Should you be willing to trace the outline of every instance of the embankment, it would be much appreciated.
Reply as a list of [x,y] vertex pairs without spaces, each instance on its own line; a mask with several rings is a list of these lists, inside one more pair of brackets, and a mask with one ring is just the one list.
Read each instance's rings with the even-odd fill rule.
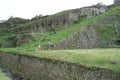
[[14,73],[16,73],[22,76],[23,77],[27,79],[25,80],[120,80],[120,74],[116,72],[104,69],[97,68],[93,67],[89,68],[82,66],[78,64],[65,62],[60,61],[56,60],[40,58],[35,57],[31,56],[24,55],[18,54],[14,54],[10,53],[0,52],[0,66],[6,68],[10,70]]

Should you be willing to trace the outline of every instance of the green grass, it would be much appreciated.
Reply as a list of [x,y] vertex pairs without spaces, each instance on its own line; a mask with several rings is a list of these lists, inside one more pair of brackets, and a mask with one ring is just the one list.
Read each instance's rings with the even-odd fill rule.
[[2,43],[2,42],[9,37],[11,36],[1,36],[0,39],[0,47]]
[[101,24],[97,25],[93,25],[94,28],[99,35],[101,40],[107,40],[111,39],[111,38],[116,36],[115,29],[113,25],[110,25]]
[[[38,40],[34,41],[32,41],[31,43],[21,46],[22,47],[26,48],[24,47],[28,48],[33,47],[38,47],[38,45],[44,45],[49,43],[47,42],[56,43],[65,38],[76,31],[77,31],[78,27],[79,29],[83,27],[79,25],[81,24],[75,24],[74,26],[67,28],[61,31],[57,31],[56,34],[50,35],[50,33],[45,33],[41,36],[43,36],[45,40],[43,41]],[[36,40],[37,39],[42,35],[41,34],[35,35],[33,36],[36,36]],[[38,37],[37,38],[37,36],[38,36]]]
[[[41,58],[54,59],[54,60],[67,61],[71,63],[75,63],[83,65],[87,67],[96,67],[103,68],[115,71],[120,72],[120,49],[118,48],[114,48],[104,49],[100,48],[102,49],[88,49],[72,50],[48,50],[44,51],[40,50],[32,51],[28,51],[23,49],[23,50],[12,48],[7,49],[3,48],[4,49],[0,49],[2,51],[13,53],[15,54],[16,53],[20,53],[18,54],[33,56]],[[115,61],[115,65],[114,63]]]
[[4,73],[0,71],[0,80],[13,80],[11,79],[4,74]]
[[[113,26],[109,27],[105,26],[107,25],[101,25],[104,27],[100,28],[99,26],[99,28],[93,24],[91,23],[97,20],[102,19],[108,16],[112,16],[118,14],[120,10],[120,7],[116,7],[118,8],[114,8],[110,10],[103,14],[90,18],[84,20],[74,24],[67,28],[63,30],[59,31],[56,32],[56,34],[50,35],[50,33],[43,33],[42,35],[40,34],[36,34],[32,36],[34,36],[36,40],[34,41],[32,41],[29,43],[21,46],[21,48],[24,48],[32,50],[36,49],[38,46],[39,45],[45,45],[49,43],[50,42],[54,44],[67,37],[75,32],[76,32],[82,29],[83,28],[88,26],[89,25],[94,26],[92,27],[96,28],[97,32],[101,33],[100,34],[101,40],[107,40],[111,38],[111,36],[114,36],[115,35],[113,31],[114,31],[113,28]],[[20,27],[25,27],[25,29],[27,25],[28,27],[32,24],[39,22],[41,20],[36,20],[31,22],[30,22],[20,26],[18,26],[12,29],[13,32],[15,32],[14,30]],[[5,37],[3,35],[3,38],[0,38],[0,42],[2,42]],[[70,11],[68,10],[69,11],[64,11],[60,13],[61,14],[63,14]],[[44,37],[45,40],[43,41],[39,40],[42,38],[40,37]],[[60,14],[58,13],[54,15],[58,15]],[[10,34],[13,35],[18,34],[16,33],[14,34]]]
[[[54,44],[67,37],[75,32],[79,31],[80,30],[85,27],[89,26],[89,25],[94,27],[99,34],[100,32],[100,36],[101,40],[108,40],[112,37],[115,36],[113,28],[113,26],[109,26],[107,25],[101,24],[102,27],[95,26],[92,22],[97,20],[102,19],[102,21],[105,17],[110,16],[114,16],[119,13],[120,9],[120,7],[119,7],[112,9],[105,13],[95,17],[89,18],[81,22],[76,23],[73,25],[63,30],[59,31],[56,32],[56,34],[50,35],[50,33],[36,34],[31,34],[34,35],[35,40],[27,44],[20,46],[22,47],[14,48],[1,48],[0,50],[6,52],[23,54],[31,56],[35,56],[41,58],[45,58],[58,60],[63,61],[67,61],[71,63],[75,63],[83,65],[89,67],[96,67],[103,68],[115,71],[120,72],[120,50],[119,48],[101,49],[89,49],[71,50],[55,50],[51,51],[49,50],[43,51],[38,49],[38,45],[44,45],[49,43],[47,42],[50,42]],[[27,24],[16,27],[17,28],[21,27],[25,27],[35,23],[38,21],[39,23],[39,20],[36,21],[32,22],[31,22]],[[42,36],[46,40],[42,41],[40,40]],[[59,13],[62,14],[64,13]]]
[[[106,40],[110,39],[110,38],[115,36],[114,28],[115,27],[104,24],[99,24],[98,23],[99,27],[94,25],[94,24],[91,23],[97,20],[102,19],[103,19],[108,16],[114,16],[119,13],[120,7],[116,7],[118,8],[114,8],[110,10],[103,14],[90,18],[84,20],[74,24],[67,28],[63,30],[59,31],[56,32],[56,34],[50,35],[50,33],[43,33],[41,37],[41,35],[42,34],[33,35],[36,36],[36,41],[33,41],[29,43],[22,46],[21,47],[21,48],[32,49],[30,50],[37,48],[39,44],[40,45],[45,45],[49,43],[47,42],[50,42],[54,44],[67,37],[75,32],[76,32],[80,30],[85,27],[89,26],[89,25],[94,27],[95,29],[96,27],[96,31],[100,33],[100,39],[102,40]],[[39,40],[40,36],[41,38],[43,36],[45,40],[43,41]]]

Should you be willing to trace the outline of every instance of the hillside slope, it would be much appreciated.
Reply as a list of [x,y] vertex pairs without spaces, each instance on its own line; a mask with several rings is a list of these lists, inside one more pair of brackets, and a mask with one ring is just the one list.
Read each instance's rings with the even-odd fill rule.
[[104,47],[118,47],[120,42],[119,37],[120,39],[120,20],[119,7],[117,8],[115,8],[101,15],[91,18],[91,19],[87,24],[87,20],[84,21],[85,25],[79,25],[84,27],[81,29],[77,29],[79,30],[75,32],[69,36],[63,39],[54,46],[57,47],[61,49],[64,48],[62,49],[77,48],[89,48]]
[[22,47],[30,49],[31,47],[38,48],[39,45],[43,46],[42,47],[42,49],[63,49],[86,48],[92,48],[109,47],[119,47],[119,43],[120,29],[119,25],[120,21],[120,16],[119,11],[120,13],[120,7],[116,7],[118,8],[114,8],[103,14],[90,18],[83,20],[85,21],[79,22],[74,24],[70,27],[60,31],[57,31],[56,34],[52,34],[52,35],[49,33],[41,34],[41,39],[37,33],[37,35],[35,34],[37,38],[36,41],[32,42],[31,43],[24,46],[22,46]]
[[[102,14],[100,12],[98,8],[94,7],[87,7],[83,8],[74,10],[70,10],[59,13],[52,16],[41,17],[41,19],[33,21],[28,22],[24,24],[21,24],[15,27],[9,29],[10,34],[9,35],[7,34],[3,36],[1,36],[0,41],[0,46],[4,48],[5,47],[18,47],[22,48],[36,50],[34,49],[64,49],[83,48],[89,48],[108,47],[119,47],[119,43],[120,43],[119,39],[120,31],[119,25],[120,21],[120,16],[119,11],[120,13],[120,7],[117,7],[110,10]],[[94,10],[94,14],[90,15],[86,14],[87,12],[83,13],[86,15],[82,15],[84,14],[80,12],[85,12],[83,11],[87,9]],[[98,14],[98,11],[100,15],[96,16],[94,15]],[[95,17],[90,17],[90,16],[94,16]],[[77,15],[81,15],[81,17],[79,16]],[[105,9],[103,8],[102,8],[103,10]],[[86,18],[84,17],[87,16]],[[71,22],[72,19],[72,24]],[[55,24],[56,26],[53,25]],[[57,23],[56,21],[57,19]]]

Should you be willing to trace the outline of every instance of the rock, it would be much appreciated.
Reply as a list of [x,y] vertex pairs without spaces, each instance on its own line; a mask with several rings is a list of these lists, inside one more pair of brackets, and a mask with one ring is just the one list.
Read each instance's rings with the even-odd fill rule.
[[16,41],[17,39],[16,46],[20,46],[30,42],[30,41],[34,40],[34,36],[33,38],[32,34],[19,34],[15,37]]
[[119,64],[115,61],[110,61],[110,64]]
[[106,7],[104,6],[91,6],[87,7],[76,9],[65,11],[62,12],[54,15],[55,16],[50,16],[43,18],[42,18],[36,22],[32,22],[32,23],[27,25],[23,25],[18,28],[16,28],[16,32],[21,33],[21,31],[26,31],[24,32],[23,33],[27,32],[25,33],[30,33],[34,32],[41,33],[50,32],[50,31],[53,27],[56,31],[61,30],[67,27],[69,27],[69,25],[70,25],[81,20],[92,17],[93,16],[95,16],[102,13],[106,12]]
[[79,20],[79,16],[78,18],[79,14],[77,13],[69,13],[69,19],[70,21],[74,21],[74,22]]
[[107,7],[99,7],[99,8],[95,6],[91,6],[93,7],[86,7],[81,9],[81,14],[80,15],[82,16],[87,15],[89,18],[89,16],[93,16],[103,13],[105,13],[107,9],[105,8]]
[[117,6],[119,6],[120,4],[120,0],[114,0],[114,4]]

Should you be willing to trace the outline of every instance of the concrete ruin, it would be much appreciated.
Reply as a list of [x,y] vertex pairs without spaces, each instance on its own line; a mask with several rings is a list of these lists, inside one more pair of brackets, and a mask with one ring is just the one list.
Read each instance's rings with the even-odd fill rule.
[[120,0],[114,0],[114,4],[117,6],[120,5]]

